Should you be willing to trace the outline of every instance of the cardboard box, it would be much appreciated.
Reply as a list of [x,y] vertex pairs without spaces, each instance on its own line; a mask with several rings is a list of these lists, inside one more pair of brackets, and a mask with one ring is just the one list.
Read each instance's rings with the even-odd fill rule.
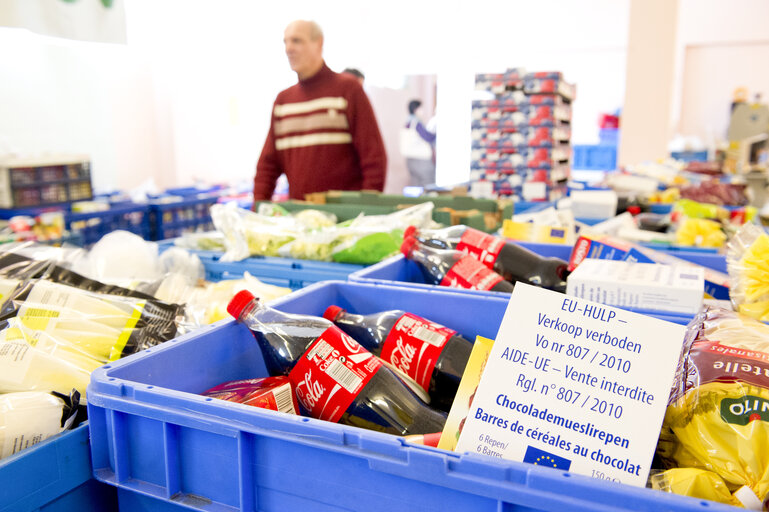
[[487,122],[472,122],[471,140],[478,141],[509,139],[514,147],[528,146],[533,147],[551,147],[560,142],[569,141],[571,133],[570,126],[566,125],[555,127],[530,126],[526,125],[516,126],[499,126],[495,120]]
[[703,300],[704,268],[685,265],[664,265],[613,260],[585,259],[567,278],[567,294],[608,305],[636,309],[694,315],[699,311]]
[[516,107],[506,107],[502,108],[490,107],[473,107],[471,111],[471,117],[473,121],[497,121],[500,126],[517,126],[521,125],[542,126],[556,126],[563,122],[570,122],[572,115],[571,107],[568,105],[521,105]]

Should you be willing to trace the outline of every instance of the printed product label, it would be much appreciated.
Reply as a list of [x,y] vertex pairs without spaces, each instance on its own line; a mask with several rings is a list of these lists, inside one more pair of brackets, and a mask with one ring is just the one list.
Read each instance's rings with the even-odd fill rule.
[[295,408],[292,394],[291,383],[286,383],[262,394],[258,394],[252,398],[244,401],[242,403],[253,406],[272,410],[292,414],[300,414]]
[[2,369],[2,381],[19,385],[23,382],[26,377],[30,367],[33,357],[32,347],[25,342],[21,341],[0,341],[0,369]]
[[711,382],[738,381],[769,389],[769,354],[761,352],[735,348],[708,341],[698,341],[693,344],[689,356],[691,363],[696,367],[697,385],[701,386]]
[[447,328],[412,314],[407,313],[400,317],[388,335],[384,343],[380,357],[390,363],[416,381],[425,391],[429,391],[431,376],[437,361],[447,341],[456,331]]
[[358,343],[335,326],[327,329],[305,352],[288,375],[295,387],[297,399],[313,417],[337,423],[345,411],[382,365],[381,361],[375,357]]
[[465,255],[451,267],[443,279],[440,284],[443,286],[476,290],[489,290],[504,279],[488,268],[482,263],[471,256]]
[[463,234],[457,246],[457,250],[461,251],[474,257],[481,262],[487,267],[491,269],[498,257],[502,248],[504,247],[504,241],[494,236],[472,228],[467,228]]

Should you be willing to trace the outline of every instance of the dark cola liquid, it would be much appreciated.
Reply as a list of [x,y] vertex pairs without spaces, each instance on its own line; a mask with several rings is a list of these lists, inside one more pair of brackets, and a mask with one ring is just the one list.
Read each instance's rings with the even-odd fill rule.
[[[460,252],[453,250],[442,250],[439,252],[433,252],[430,247],[426,250],[421,252],[422,256],[417,256],[418,250],[414,250],[414,260],[418,263],[426,282],[431,284],[440,285],[449,270],[465,256]],[[508,293],[512,293],[514,287],[512,283],[503,279],[488,290]]]
[[[387,368],[381,367],[364,387],[340,419],[341,423],[398,435],[424,434],[442,431],[446,418],[444,414],[430,408],[415,395]],[[274,324],[258,324],[259,330],[251,329],[261,348],[267,369],[270,375],[288,375],[293,367],[309,347],[329,326],[329,322],[315,317],[294,315],[281,315],[281,322]]]
[[[441,352],[431,375],[428,392],[431,406],[447,412],[450,410],[460,382],[472,350],[472,344],[459,334],[455,334],[447,340]],[[383,313],[368,315],[357,315],[344,312],[340,313],[335,321],[336,325],[356,340],[368,350],[378,356],[382,353],[384,343],[396,323],[403,315],[403,311],[389,311]]]
[[[505,242],[493,266],[494,270],[504,277],[506,281],[513,283],[518,281],[565,293],[568,263],[558,258],[550,257],[543,257],[513,242]],[[428,247],[445,250],[456,250],[461,238],[461,232],[457,230],[445,232],[447,236],[443,236],[442,229],[433,236],[417,236],[418,240]],[[507,291],[507,289],[501,290],[493,288],[494,291]]]
[[566,289],[566,279],[568,274],[566,261],[553,257],[543,257],[517,244],[508,242],[503,246],[495,263],[495,269],[507,280],[513,282],[519,281],[564,293]]

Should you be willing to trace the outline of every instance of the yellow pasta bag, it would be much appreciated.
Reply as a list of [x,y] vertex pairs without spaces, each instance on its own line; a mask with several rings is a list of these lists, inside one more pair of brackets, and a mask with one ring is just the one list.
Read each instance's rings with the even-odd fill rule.
[[750,508],[760,510],[769,490],[769,326],[734,312],[714,307],[706,307],[689,327],[691,335],[685,347],[664,421],[657,452],[668,470],[651,478],[652,485],[658,489]]

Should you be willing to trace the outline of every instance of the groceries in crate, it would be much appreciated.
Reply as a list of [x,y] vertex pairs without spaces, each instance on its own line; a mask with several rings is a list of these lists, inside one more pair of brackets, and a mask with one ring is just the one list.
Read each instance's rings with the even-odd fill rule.
[[215,205],[211,210],[215,226],[225,237],[226,253],[222,256],[221,261],[238,261],[253,256],[274,256],[364,264],[375,263],[397,252],[403,229],[412,224],[422,227],[433,227],[432,215],[433,203],[424,203],[386,215],[367,216],[362,214],[353,219],[335,225],[336,218],[328,213],[310,210],[288,215],[274,205],[261,205],[258,213],[242,209],[231,203],[224,205]]
[[144,292],[162,301],[174,304],[184,304],[184,318],[177,324],[186,331],[226,318],[226,306],[233,294],[243,289],[247,289],[260,296],[267,302],[290,292],[290,289],[266,284],[244,271],[242,279],[212,283],[204,282],[205,271],[199,257],[179,247],[172,247],[159,254],[157,244],[145,241],[136,235],[123,231],[116,231],[104,237],[87,252],[68,256],[73,268],[95,279]]
[[0,221],[0,242],[27,241],[25,240],[38,241],[55,241],[62,240],[67,234],[65,229],[64,216],[63,212],[59,211],[53,211],[49,212],[44,212],[34,216],[21,215],[12,217],[7,221]]
[[79,397],[76,392],[69,396],[58,396],[44,392],[29,391],[0,394],[0,459],[7,457],[43,441],[48,438],[70,428],[74,428],[78,413]]
[[452,250],[436,249],[421,243],[413,236],[406,238],[401,246],[401,251],[406,258],[417,263],[426,281],[431,284],[465,289],[511,293],[514,285],[475,258],[458,250]]
[[365,315],[352,314],[337,306],[331,305],[323,315],[374,355],[381,357],[385,362],[412,379],[425,391],[429,393],[430,405],[447,412],[451,406],[473,345],[455,331],[424,318],[399,310],[387,311]]
[[226,250],[225,239],[224,235],[216,230],[196,233],[183,233],[182,236],[174,240],[174,245],[183,249],[196,250],[218,251],[223,252]]
[[293,385],[287,376],[272,376],[274,377],[258,378],[225,382],[201,393],[205,396],[291,414],[299,414],[299,406],[295,395]]
[[389,369],[381,361],[325,318],[284,313],[266,306],[245,290],[237,294],[229,304],[228,311],[239,321],[244,323],[250,328],[260,347],[270,376],[287,375],[295,387],[297,398],[305,414],[321,419],[399,435],[433,433],[442,430],[446,418],[444,414],[427,406]]
[[745,507],[755,510],[763,510],[762,504],[769,493],[769,460],[767,456],[769,385],[766,366],[769,361],[769,326],[735,312],[707,306],[689,327],[689,333],[672,391],[657,450],[658,456],[668,471],[652,476],[651,483],[658,489]]
[[561,292],[566,290],[567,262],[557,258],[549,258],[540,256],[516,243],[462,225],[458,225],[438,230],[420,230],[413,226],[409,227],[404,233],[404,239],[412,235],[424,245],[438,249],[447,249],[458,250],[474,257],[512,283],[520,281]]
[[645,263],[656,263],[672,265],[678,264],[694,267],[702,267],[704,275],[704,292],[715,299],[729,300],[729,277],[724,273],[674,256],[669,252],[659,251],[612,236],[582,236],[577,241],[570,256],[568,270],[573,271],[583,261],[587,258],[616,260],[633,261]]
[[727,257],[727,266],[732,285],[730,297],[738,311],[750,317],[769,322],[769,236],[764,229],[754,225],[745,225],[740,230],[729,242]]
[[18,317],[7,320],[7,327],[0,331],[0,393],[23,391],[55,391],[63,393],[76,389],[84,394],[90,379],[91,372],[105,363],[105,359],[98,359],[78,337],[68,339],[49,332],[28,327]]

